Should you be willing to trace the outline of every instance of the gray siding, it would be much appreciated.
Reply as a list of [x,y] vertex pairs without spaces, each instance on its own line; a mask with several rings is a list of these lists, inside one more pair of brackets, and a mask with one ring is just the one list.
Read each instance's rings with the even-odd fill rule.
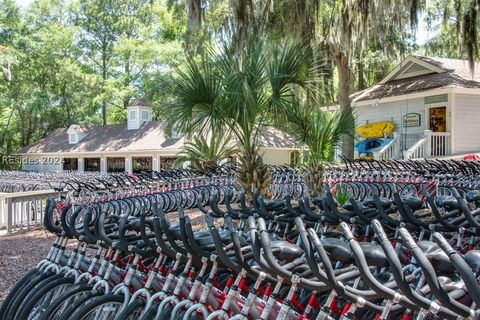
[[[385,103],[381,103],[374,107],[368,106],[363,106],[355,108],[357,115],[356,125],[359,126],[368,123],[383,121],[390,121],[396,126],[394,131],[402,135],[401,145],[402,149],[407,149],[414,143],[423,136],[426,126],[424,98],[417,98],[415,99],[407,100]],[[420,114],[421,120],[421,125],[417,127],[413,127],[403,128],[403,116],[408,113],[416,113]]]
[[[356,107],[357,117],[357,126],[369,123],[381,121],[391,121],[395,126],[395,132],[402,134],[408,133],[409,134],[422,134],[425,129],[425,111],[424,98],[419,98],[415,99],[407,100],[385,103],[381,103],[374,107],[368,106]],[[421,116],[421,126],[405,128],[402,127],[403,121],[403,116],[408,113],[419,113]]]
[[454,101],[454,143],[455,153],[464,153],[474,151],[480,151],[480,95],[464,94],[456,94]]

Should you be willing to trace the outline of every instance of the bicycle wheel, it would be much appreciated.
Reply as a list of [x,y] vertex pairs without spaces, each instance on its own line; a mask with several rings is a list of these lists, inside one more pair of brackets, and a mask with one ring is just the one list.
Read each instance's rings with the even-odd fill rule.
[[85,283],[80,283],[76,284],[72,287],[66,292],[53,301],[49,307],[41,314],[38,320],[57,320],[61,319],[66,310],[70,307],[76,304],[78,300],[92,293],[93,285]]
[[144,310],[144,311],[139,320],[151,320],[155,319],[155,315],[156,315],[159,304],[158,303],[154,303],[150,308]]
[[38,286],[30,293],[29,293],[20,306],[17,315],[20,319],[37,319],[48,307],[52,302],[70,287],[73,286],[74,278],[65,278],[63,277],[47,283],[45,286]]
[[144,310],[145,305],[146,303],[144,300],[140,299],[136,299],[135,301],[131,301],[125,308],[122,312],[117,315],[116,320],[132,320],[139,319]]
[[12,301],[8,307],[8,309],[5,315],[5,319],[14,319],[21,304],[25,299],[28,294],[39,284],[43,283],[43,281],[47,281],[55,279],[58,275],[54,273],[41,273],[32,279],[27,283],[21,289],[17,295]]
[[31,269],[28,273],[16,282],[12,288],[11,288],[9,293],[2,304],[0,310],[0,319],[5,319],[4,314],[5,316],[9,306],[16,297],[20,292],[23,286],[24,286],[32,280],[32,279],[40,274],[39,270],[35,268],[36,269]]
[[164,307],[164,309],[154,318],[157,320],[165,319],[169,319],[171,314],[172,314],[173,308],[174,310],[174,305],[173,305],[169,303],[169,304]]
[[115,319],[122,307],[124,302],[124,296],[110,293],[105,295],[99,296],[92,299],[83,306],[73,313],[71,317],[72,320],[86,320],[103,319],[101,320]]

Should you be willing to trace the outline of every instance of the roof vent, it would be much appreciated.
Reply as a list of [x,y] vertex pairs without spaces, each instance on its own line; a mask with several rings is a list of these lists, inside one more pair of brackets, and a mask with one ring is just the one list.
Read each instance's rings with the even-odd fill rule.
[[90,128],[89,126],[81,125],[72,125],[68,128],[67,132],[69,139],[69,144],[76,144],[82,140],[88,135]]
[[405,69],[392,79],[390,80],[395,80],[402,79],[424,75],[435,73],[435,71],[420,64],[413,62],[409,62],[409,63],[405,68]]
[[146,101],[142,99],[134,99],[131,103],[127,108],[127,130],[138,130],[144,122],[148,122],[152,121],[152,109],[150,105]]

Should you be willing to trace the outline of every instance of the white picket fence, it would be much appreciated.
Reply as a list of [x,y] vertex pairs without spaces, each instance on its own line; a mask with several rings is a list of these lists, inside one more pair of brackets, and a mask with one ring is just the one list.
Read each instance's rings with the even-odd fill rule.
[[34,191],[10,193],[0,193],[0,229],[4,229],[9,233],[23,229],[41,226],[43,222],[43,217],[47,198],[52,197],[58,197],[58,193],[52,190],[45,191]]

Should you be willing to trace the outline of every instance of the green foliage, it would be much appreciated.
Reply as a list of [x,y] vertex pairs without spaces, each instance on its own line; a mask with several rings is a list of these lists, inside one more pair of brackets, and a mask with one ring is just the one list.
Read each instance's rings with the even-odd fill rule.
[[337,203],[341,206],[343,206],[348,200],[350,196],[347,186],[344,185],[340,183],[341,184],[337,185],[334,195],[334,197]]
[[190,142],[186,143],[185,148],[178,156],[176,162],[178,164],[189,161],[192,168],[204,170],[217,166],[222,160],[226,160],[230,157],[238,155],[239,150],[234,145],[232,139],[233,138],[231,133],[227,133],[224,130],[214,131],[209,134],[195,135]]
[[344,110],[334,112],[322,111],[318,108],[305,106],[300,103],[296,103],[289,109],[287,113],[289,121],[289,125],[284,129],[301,142],[308,146],[309,150],[308,161],[323,162],[331,160],[335,149],[340,146],[341,140],[344,135],[352,135],[355,125],[355,120],[352,109],[350,107]]
[[[245,150],[252,153],[246,162],[256,167],[254,138],[259,124],[266,123],[283,127],[287,121],[283,110],[301,101],[306,104],[323,105],[339,104],[343,110],[348,106],[350,93],[377,83],[396,63],[407,55],[416,52],[446,57],[469,59],[473,63],[479,56],[480,2],[476,0],[325,1],[303,0],[35,0],[26,8],[19,8],[14,0],[0,0],[0,153],[7,154],[46,135],[54,129],[76,123],[120,123],[126,121],[125,109],[131,98],[144,97],[153,105],[155,119],[163,119],[176,112],[179,104],[196,103],[191,113],[183,113],[182,127],[222,126],[230,128]],[[419,48],[415,43],[414,35],[419,13],[423,11],[422,16],[435,36]],[[184,83],[179,92],[164,89],[174,87],[176,82],[197,74],[201,80]],[[187,125],[188,116],[195,121]]]
[[[278,122],[286,122],[285,116],[292,103],[305,95],[308,90],[313,92],[315,81],[316,67],[304,45],[286,43],[281,46],[270,47],[263,41],[254,43],[249,41],[240,60],[234,47],[225,44],[217,52],[211,51],[201,59],[187,58],[184,68],[178,68],[179,79],[169,87],[169,91],[176,94],[177,98],[176,106],[170,110],[170,124],[187,134],[227,128],[232,132],[237,140],[244,159],[242,169],[246,170],[245,179],[262,179],[254,171],[263,172],[261,158],[257,157],[258,149],[254,142],[259,133],[259,126],[269,117]],[[253,191],[251,186],[263,185],[263,182],[244,181],[248,192]]]

